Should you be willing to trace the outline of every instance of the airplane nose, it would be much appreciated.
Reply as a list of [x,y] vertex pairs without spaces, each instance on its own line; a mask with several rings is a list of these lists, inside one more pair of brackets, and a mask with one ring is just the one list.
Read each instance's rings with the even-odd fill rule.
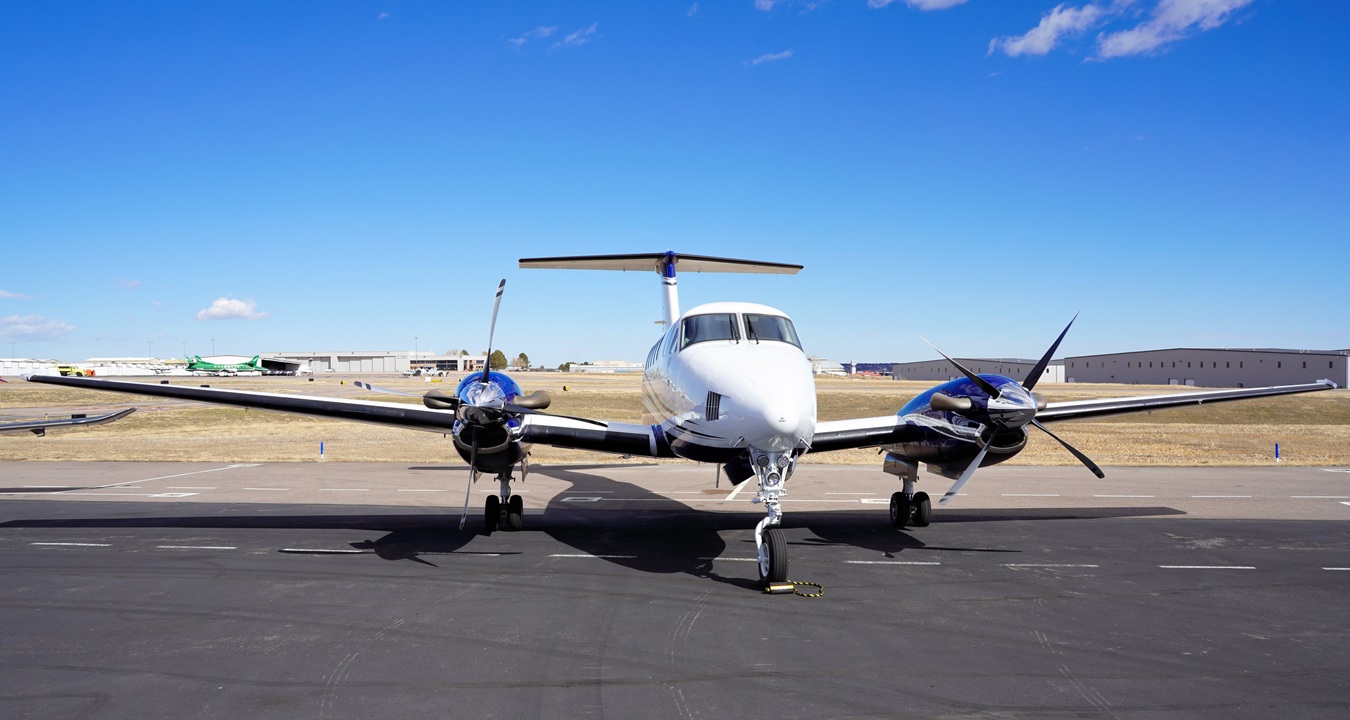
[[800,415],[797,409],[787,404],[780,403],[769,408],[766,414],[766,418],[775,432],[788,434],[797,432],[800,424]]

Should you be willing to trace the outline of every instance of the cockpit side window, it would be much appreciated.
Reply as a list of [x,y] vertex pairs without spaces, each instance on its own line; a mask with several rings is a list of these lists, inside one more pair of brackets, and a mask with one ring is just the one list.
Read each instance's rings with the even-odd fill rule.
[[746,313],[744,317],[746,325],[747,339],[752,342],[763,341],[776,341],[789,343],[801,349],[801,345],[792,323],[788,318],[782,316]]
[[680,349],[696,343],[715,340],[740,340],[740,335],[734,314],[725,314],[720,313],[686,317],[683,321],[681,328]]

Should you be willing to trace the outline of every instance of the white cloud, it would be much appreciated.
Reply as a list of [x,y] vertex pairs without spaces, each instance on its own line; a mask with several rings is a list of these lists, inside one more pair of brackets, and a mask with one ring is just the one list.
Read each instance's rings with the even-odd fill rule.
[[[927,11],[945,9],[963,4],[968,0],[903,0],[907,6]],[[868,0],[868,7],[875,9],[883,8],[901,0]]]
[[59,320],[54,320],[38,315],[23,316],[13,315],[0,318],[0,342],[25,342],[53,340],[67,335],[75,330],[74,326]]
[[116,282],[117,286],[127,289],[134,289],[142,284],[140,280],[120,278]]
[[597,33],[597,23],[593,22],[589,27],[580,29],[568,34],[558,43],[553,47],[562,46],[570,46],[574,47],[583,45],[594,39]]
[[1253,0],[1160,0],[1155,8],[1151,19],[1131,29],[1099,35],[1097,57],[1103,59],[1153,53],[1165,50],[1166,46],[1196,33],[1214,29],[1224,24],[1233,12],[1250,4]]
[[771,11],[775,5],[779,3],[782,0],[754,0],[754,7],[759,10],[764,11]]
[[199,311],[196,315],[197,319],[202,320],[247,319],[252,320],[266,318],[269,313],[256,311],[256,302],[249,300],[241,300],[233,298],[221,297],[213,302],[210,307]]
[[540,26],[524,33],[518,37],[509,39],[507,43],[518,49],[529,41],[536,39],[542,39],[552,35],[559,29],[555,26]]
[[0,289],[0,299],[29,299],[29,296],[19,293]]
[[1048,14],[1044,15],[1036,27],[1019,36],[1003,36],[990,41],[988,54],[1000,50],[1010,57],[1025,55],[1044,55],[1052,50],[1062,37],[1081,33],[1096,23],[1105,13],[1100,6],[1093,4],[1086,5],[1080,8],[1071,8],[1061,4],[1052,9]]
[[781,52],[762,55],[749,61],[750,65],[755,66],[763,63],[779,61],[791,58],[794,52],[790,49]]
[[377,17],[378,20],[382,20],[387,18],[390,17],[390,13],[386,12],[381,12]]
[[687,12],[686,16],[691,17],[697,13],[699,9],[699,5],[696,1],[690,7]]

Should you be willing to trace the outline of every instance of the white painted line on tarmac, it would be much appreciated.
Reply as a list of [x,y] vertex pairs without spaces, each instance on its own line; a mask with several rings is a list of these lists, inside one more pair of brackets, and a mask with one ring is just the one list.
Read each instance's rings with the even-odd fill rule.
[[[889,499],[885,498],[869,497],[862,498],[859,498],[859,502],[863,504],[889,504]],[[819,501],[817,502],[834,502],[836,501]]]
[[83,547],[110,547],[110,544],[94,543],[62,542],[33,542],[29,545],[40,546],[60,546]]
[[1323,567],[1322,569],[1326,571],[1350,571],[1350,567]]
[[1005,563],[1005,567],[1045,568],[1098,568],[1100,565],[1092,564],[1043,564],[1021,563]]
[[73,486],[61,485],[26,485],[21,487],[21,489],[56,489],[72,487]]
[[696,560],[715,561],[751,562],[757,562],[758,558],[728,557],[700,557]]
[[1345,505],[1350,506],[1350,502],[1342,501],[1341,504]]
[[1153,498],[1156,496],[1150,495],[1139,495],[1117,494],[1099,494],[1092,496],[1096,498]]
[[1301,495],[1299,496],[1290,496],[1291,498],[1296,499],[1350,499],[1350,496],[1313,496]]
[[854,560],[846,560],[845,563],[850,564],[873,565],[902,565],[925,566],[936,566],[942,564],[939,562],[910,561],[876,561]]
[[1158,567],[1162,569],[1184,569],[1207,570],[1255,570],[1255,566],[1234,566],[1224,565],[1220,566],[1204,565],[1159,565]]
[[1060,494],[1040,493],[1003,493],[1002,497],[1060,497]]
[[186,546],[162,545],[155,548],[160,549],[189,550],[234,550],[239,549],[235,546]]
[[[605,499],[598,496],[574,496],[568,497],[561,498],[561,502],[569,502],[573,503],[582,502],[591,502],[589,503],[599,502]],[[624,500],[622,499],[615,499],[611,498],[611,500]]]
[[258,464],[232,464],[227,466],[176,474],[122,482],[98,486],[90,489],[117,487],[133,484],[136,482],[150,482],[162,480],[234,469],[243,468],[256,467]]
[[1225,498],[1238,499],[1248,499],[1254,497],[1249,495],[1192,495],[1191,499],[1221,499]]
[[312,548],[283,548],[278,552],[289,553],[320,554],[361,554],[372,553],[373,551],[360,550],[356,549],[334,549]]
[[148,497],[159,498],[181,498],[194,496],[200,493],[192,492],[171,492],[169,493],[161,493],[149,494]]
[[570,558],[593,559],[634,559],[639,556],[633,555],[606,555],[584,554],[553,554],[548,557],[555,558]]
[[722,500],[727,501],[733,501],[743,489],[751,484],[746,480],[735,486],[733,490]]

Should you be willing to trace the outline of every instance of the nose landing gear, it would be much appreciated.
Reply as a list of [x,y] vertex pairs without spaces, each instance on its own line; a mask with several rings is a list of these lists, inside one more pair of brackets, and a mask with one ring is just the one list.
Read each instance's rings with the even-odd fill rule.
[[758,555],[758,565],[761,584],[766,588],[786,581],[788,562],[787,544],[781,528],[782,513],[780,501],[786,494],[784,484],[795,468],[796,458],[787,453],[752,451],[752,462],[758,483],[758,492],[752,502],[765,505],[767,516],[756,525],[755,538]]
[[926,492],[914,492],[914,480],[909,477],[905,477],[903,491],[893,493],[890,499],[890,520],[893,527],[900,530],[911,524],[915,527],[927,527],[931,521],[931,500]]

